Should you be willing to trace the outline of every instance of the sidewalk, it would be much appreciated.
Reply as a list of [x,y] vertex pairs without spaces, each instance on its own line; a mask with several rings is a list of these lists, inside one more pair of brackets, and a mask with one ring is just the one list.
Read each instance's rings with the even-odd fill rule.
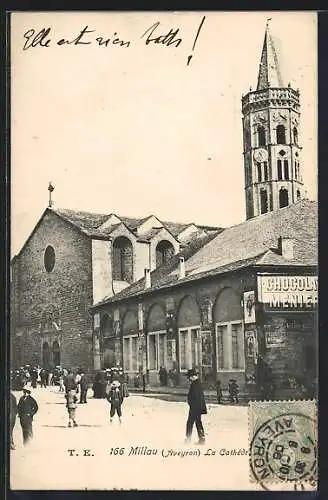
[[[186,401],[187,396],[188,392],[188,388],[182,387],[154,386],[147,385],[145,393],[143,393],[142,387],[129,387],[129,392],[132,394],[138,394],[142,393],[144,396],[155,397],[165,400],[170,401]],[[215,390],[204,389],[204,393],[206,401],[212,403],[217,403],[217,395]],[[249,399],[249,395],[241,392],[239,395],[239,405],[244,405],[248,403]],[[229,395],[227,390],[222,390],[222,404],[229,404]]]

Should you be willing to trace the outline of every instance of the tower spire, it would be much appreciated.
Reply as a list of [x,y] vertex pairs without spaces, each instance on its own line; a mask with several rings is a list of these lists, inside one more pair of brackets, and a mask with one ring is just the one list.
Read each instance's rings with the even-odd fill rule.
[[258,76],[257,90],[261,90],[265,89],[269,87],[284,87],[280,71],[278,59],[274,43],[270,33],[270,24],[271,18],[267,18],[266,27],[263,46],[262,51],[260,64]]

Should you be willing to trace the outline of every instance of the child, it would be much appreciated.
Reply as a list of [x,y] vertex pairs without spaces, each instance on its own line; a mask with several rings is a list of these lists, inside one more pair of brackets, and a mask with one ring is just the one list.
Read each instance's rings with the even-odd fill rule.
[[111,385],[109,393],[106,396],[108,401],[111,405],[110,412],[110,422],[111,424],[116,411],[118,413],[117,414],[119,418],[119,422],[121,423],[122,412],[121,408],[123,400],[123,397],[121,389],[121,385],[119,381],[118,380],[114,380]]
[[222,402],[222,392],[221,381],[219,380],[216,381],[216,386],[217,400],[218,404],[221,404]]
[[64,377],[63,373],[61,373],[59,377],[59,392],[65,392]]
[[237,402],[236,403],[240,402],[239,401],[238,396],[238,389],[239,391],[238,385],[235,379],[230,379],[229,382],[228,386],[229,394],[229,399],[231,403]]
[[76,391],[72,390],[69,390],[65,396],[67,402],[66,405],[68,412],[69,418],[68,427],[72,427],[72,423],[74,427],[77,427],[78,425],[75,420],[76,406],[77,408],[76,402],[77,404],[78,399],[76,395]]

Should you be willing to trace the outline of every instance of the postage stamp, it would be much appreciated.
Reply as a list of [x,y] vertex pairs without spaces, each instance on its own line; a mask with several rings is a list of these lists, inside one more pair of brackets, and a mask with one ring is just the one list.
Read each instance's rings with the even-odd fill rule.
[[[317,479],[317,406],[315,400],[289,401],[255,401],[249,403],[249,431],[250,449],[249,453],[250,475],[250,481],[259,483],[264,489],[275,489],[280,486],[287,485],[295,489],[316,489]],[[273,488],[269,486],[274,484]]]

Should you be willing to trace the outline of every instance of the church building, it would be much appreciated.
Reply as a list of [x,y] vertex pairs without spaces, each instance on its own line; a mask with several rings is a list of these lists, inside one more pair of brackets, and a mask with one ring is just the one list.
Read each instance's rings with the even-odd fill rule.
[[47,368],[60,365],[92,371],[94,367],[94,355],[92,319],[89,307],[105,298],[118,293],[144,276],[145,268],[149,272],[166,263],[177,253],[194,241],[203,241],[218,233],[220,228],[162,221],[153,215],[142,218],[130,218],[112,214],[99,214],[55,208],[51,199],[53,187],[49,185],[49,204],[29,237],[18,254],[11,261],[11,354],[13,366],[37,363]]

